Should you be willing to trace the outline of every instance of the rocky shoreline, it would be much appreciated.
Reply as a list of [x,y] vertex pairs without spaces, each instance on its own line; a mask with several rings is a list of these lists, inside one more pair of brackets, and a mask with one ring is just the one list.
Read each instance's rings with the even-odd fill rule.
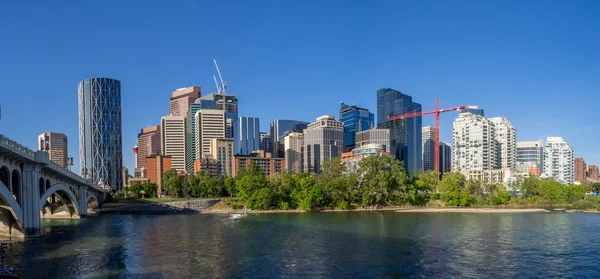
[[9,240],[0,240],[0,279],[5,279],[3,278],[10,279],[19,278],[19,276],[15,273],[14,268],[9,266],[5,265],[6,257],[7,259],[7,254],[6,250],[8,249],[9,244],[13,243],[13,241]]

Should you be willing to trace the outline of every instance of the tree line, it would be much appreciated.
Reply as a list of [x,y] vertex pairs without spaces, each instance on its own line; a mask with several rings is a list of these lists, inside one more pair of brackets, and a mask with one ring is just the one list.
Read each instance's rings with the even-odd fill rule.
[[[250,209],[260,210],[279,209],[284,210],[293,209],[312,210],[359,207],[388,206],[455,206],[459,207],[478,206],[501,206],[505,205],[528,206],[549,206],[559,204],[571,204],[576,207],[600,208],[600,201],[594,197],[587,197],[585,191],[600,190],[600,184],[588,186],[562,184],[554,180],[532,176],[514,184],[510,192],[505,186],[467,180],[461,173],[445,173],[436,192],[436,171],[426,171],[415,173],[411,179],[405,169],[402,162],[388,155],[366,157],[361,161],[358,172],[348,174],[345,164],[338,158],[323,162],[321,172],[317,174],[307,173],[278,173],[271,177],[264,175],[258,167],[250,165],[239,173],[237,177],[212,177],[202,173],[195,175],[180,176],[173,169],[164,173],[162,178],[166,195],[173,198],[188,197],[200,198],[205,197],[235,197],[243,205]],[[156,195],[156,191],[151,191],[151,182],[140,186],[148,196]],[[520,195],[516,195],[516,189],[520,189]],[[136,193],[130,187],[129,192]]]

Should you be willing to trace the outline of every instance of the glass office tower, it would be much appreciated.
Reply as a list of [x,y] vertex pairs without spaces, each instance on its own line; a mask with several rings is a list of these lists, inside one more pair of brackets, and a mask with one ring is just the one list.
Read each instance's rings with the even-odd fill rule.
[[386,118],[389,116],[400,115],[411,112],[421,112],[421,105],[412,101],[412,97],[390,88],[384,88],[377,91],[377,128],[390,129],[390,134],[391,148],[390,153],[400,160],[402,160],[407,171],[412,175],[415,170],[420,170],[422,166],[422,117],[416,117],[391,121]]
[[92,179],[93,183],[100,183],[118,191],[122,186],[122,137],[121,114],[121,84],[119,80],[107,78],[90,78],[80,82],[78,86],[79,135],[80,147],[80,169],[83,177]]
[[295,120],[278,120],[273,121],[270,125],[270,131],[272,143],[273,153],[273,158],[283,158],[284,156],[283,137],[286,131],[299,132],[303,132],[304,129],[306,129],[309,123],[307,122]]
[[249,155],[254,151],[258,151],[260,148],[260,128],[259,119],[254,117],[239,117],[238,122],[238,143],[237,145],[240,150],[236,150],[235,154],[245,155]]
[[355,105],[350,106],[342,102],[341,107],[339,113],[339,119],[344,125],[344,145],[346,151],[352,150],[356,144],[356,133],[359,132],[365,131],[374,127],[374,114],[367,109],[359,107]]

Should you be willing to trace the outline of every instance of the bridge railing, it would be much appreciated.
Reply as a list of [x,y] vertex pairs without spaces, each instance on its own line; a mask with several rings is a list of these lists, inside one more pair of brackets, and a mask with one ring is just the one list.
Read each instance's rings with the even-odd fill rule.
[[29,159],[34,160],[35,160],[35,158],[34,151],[26,147],[7,137],[1,134],[0,135],[0,146],[2,146]]

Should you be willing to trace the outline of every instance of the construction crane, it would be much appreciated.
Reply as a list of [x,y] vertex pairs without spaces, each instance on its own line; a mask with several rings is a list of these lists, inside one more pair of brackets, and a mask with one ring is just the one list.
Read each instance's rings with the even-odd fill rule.
[[[223,79],[218,66],[216,59],[213,59],[218,75],[221,82],[220,91],[222,92],[218,92],[224,94],[226,93],[227,86]],[[216,77],[214,77],[215,81],[216,83]],[[219,89],[218,83],[217,86]]]
[[439,163],[439,148],[440,142],[439,137],[440,117],[440,113],[447,112],[456,111],[461,110],[466,108],[466,106],[462,106],[454,107],[446,109],[439,109],[439,100],[436,99],[436,106],[435,110],[433,110],[422,112],[412,112],[400,115],[392,116],[387,117],[389,121],[398,120],[416,117],[433,114],[435,114],[435,127],[434,140],[435,144],[434,153],[434,167],[437,174],[438,183],[437,183],[436,187],[439,186],[439,177],[441,173]]

